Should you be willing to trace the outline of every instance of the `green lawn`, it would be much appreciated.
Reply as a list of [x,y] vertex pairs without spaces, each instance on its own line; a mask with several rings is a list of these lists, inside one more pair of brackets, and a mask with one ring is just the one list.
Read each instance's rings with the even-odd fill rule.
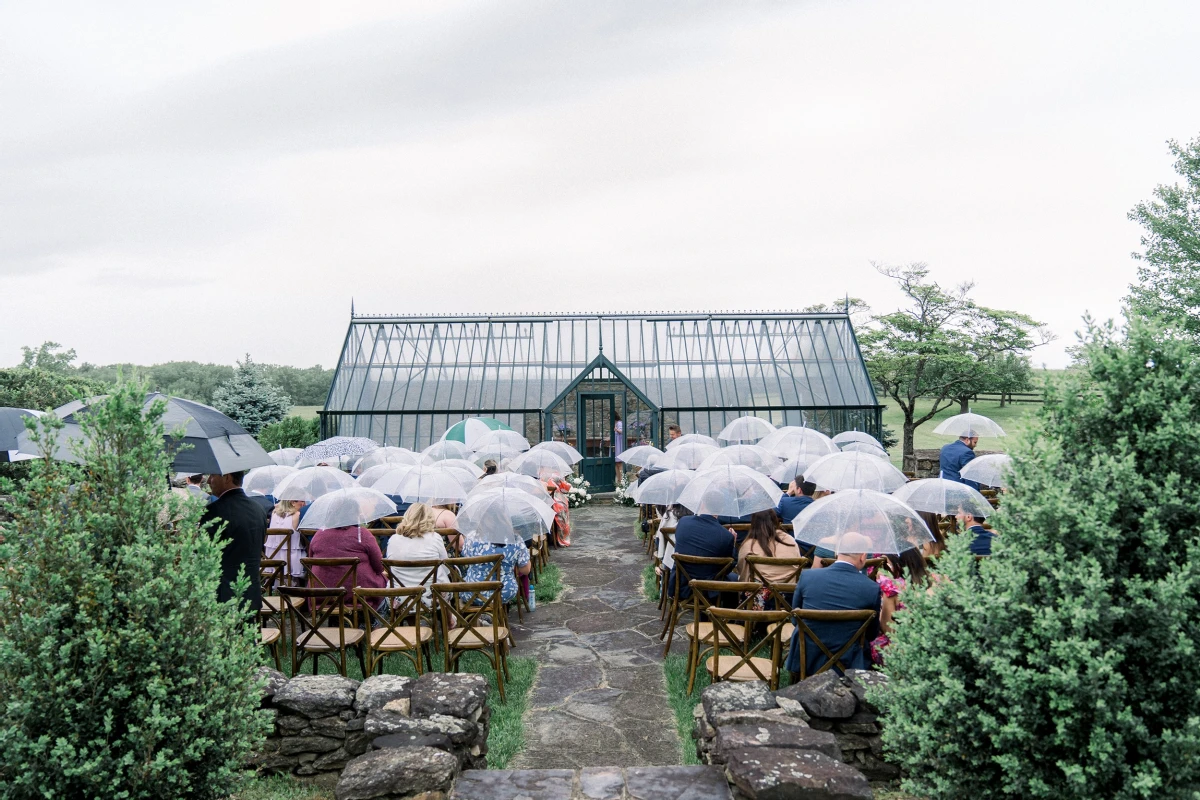
[[[1004,429],[1009,437],[995,438],[981,438],[978,446],[980,450],[1004,452],[1013,436],[1029,427],[1042,405],[1032,403],[1010,404],[1000,409],[998,402],[980,402],[971,406],[971,412],[991,418]],[[934,428],[943,420],[960,412],[956,402],[949,408],[942,410],[932,419],[915,429],[914,444],[917,449],[937,449],[952,441],[951,437],[933,433]],[[902,439],[903,415],[893,401],[884,410],[882,423],[894,431],[897,439]],[[891,452],[893,464],[901,466],[901,446],[897,445]],[[925,414],[932,406],[932,402],[921,402],[918,406],[918,414]],[[881,398],[880,402],[887,404],[888,400]]]
[[317,417],[317,412],[323,408],[323,406],[293,406],[288,413],[289,416],[295,416],[310,419]]

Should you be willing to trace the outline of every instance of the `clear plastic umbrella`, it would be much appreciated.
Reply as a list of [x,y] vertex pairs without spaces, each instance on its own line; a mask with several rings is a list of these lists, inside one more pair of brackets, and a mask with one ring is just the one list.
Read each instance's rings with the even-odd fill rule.
[[355,463],[351,471],[355,475],[359,475],[367,469],[375,466],[387,464],[400,464],[415,465],[423,462],[423,456],[405,448],[390,446],[384,446],[376,449],[366,454]]
[[671,447],[661,456],[656,457],[649,466],[659,469],[696,469],[710,456],[720,450],[717,446],[696,442]]
[[841,452],[822,457],[805,471],[806,480],[813,482],[821,489],[833,491],[856,489],[867,489],[883,492],[893,492],[908,481],[906,476],[888,461],[867,454],[851,452]]
[[550,450],[568,463],[572,465],[582,461],[583,457],[579,451],[565,442],[559,441],[549,441],[535,444],[531,449],[535,450],[540,449]]
[[288,466],[295,466],[299,460],[302,452],[302,448],[281,448],[272,451],[268,454],[277,465]]
[[719,516],[742,517],[754,512],[776,507],[782,494],[779,488],[765,476],[744,465],[726,465],[699,472],[680,495],[678,502],[698,514],[710,514]]
[[508,468],[513,472],[541,479],[560,479],[572,473],[572,467],[564,460],[553,452],[543,449],[529,451],[514,459]]
[[633,466],[642,467],[649,465],[653,458],[660,457],[664,452],[651,445],[639,445],[630,448],[617,455],[616,460]]
[[641,505],[650,505],[667,506],[677,503],[681,494],[696,476],[695,472],[688,470],[668,470],[649,477],[634,489],[633,495],[635,502]]
[[318,529],[335,528],[366,524],[385,516],[394,515],[397,510],[396,504],[383,494],[373,489],[356,486],[327,493],[313,501],[305,513],[304,524],[305,529]]
[[386,463],[371,467],[364,471],[358,476],[357,483],[360,487],[367,488],[372,488],[376,482],[385,475],[392,473],[399,473],[397,479],[404,474],[413,468],[413,465],[394,463]]
[[317,466],[298,470],[278,484],[275,489],[277,499],[310,502],[323,495],[340,489],[356,487],[356,482],[352,477],[336,468]]
[[830,441],[839,446],[853,442],[863,442],[871,444],[883,449],[882,443],[879,440],[867,433],[858,431],[845,431],[834,435]]
[[957,437],[1003,437],[1007,435],[999,425],[988,417],[972,413],[953,415],[943,421],[934,429],[933,433]]
[[294,467],[277,465],[254,468],[245,474],[242,487],[246,493],[262,495],[273,495],[278,484],[297,471]]
[[467,492],[460,481],[452,472],[438,468],[434,465],[418,465],[401,474],[389,473],[378,479],[371,488],[389,495],[398,495],[409,503],[423,502],[432,505],[446,505],[460,503],[466,499]]
[[721,440],[747,442],[760,440],[776,430],[775,426],[766,420],[755,416],[743,416],[734,420],[724,427],[717,437]]
[[444,439],[425,448],[421,453],[429,461],[437,461],[451,459],[470,459],[472,450],[462,442],[450,439]]
[[468,472],[476,479],[480,478],[484,473],[483,469],[471,461],[466,459],[444,459],[436,462],[434,465],[442,468],[452,468]]
[[491,431],[477,438],[471,448],[478,450],[496,444],[506,445],[522,451],[530,450],[530,442],[518,432],[511,430],[498,429]]
[[550,531],[554,518],[554,510],[525,492],[511,488],[494,488],[473,495],[458,512],[456,525],[459,530],[470,537],[501,545],[522,542],[536,535]]
[[526,450],[502,443],[493,443],[475,451],[469,456],[469,460],[481,465],[488,460],[493,460],[498,464],[503,461],[516,458]]
[[315,462],[332,460],[347,456],[361,456],[371,451],[380,448],[378,444],[369,438],[336,436],[318,442],[305,448],[302,452],[301,459]]
[[504,488],[519,490],[539,499],[548,505],[552,505],[553,501],[544,483],[531,476],[505,472],[483,477],[469,495],[468,500],[477,494],[481,494],[487,491]]
[[437,469],[445,472],[457,480],[463,491],[469,494],[476,486],[478,482],[478,476],[469,469],[462,466],[463,462],[474,468],[475,465],[459,460],[446,460],[430,465],[432,469]]
[[964,479],[974,481],[983,485],[995,487],[1009,487],[1008,473],[1012,464],[1012,458],[1006,454],[989,454],[975,457],[960,470],[960,476]]
[[837,447],[827,435],[813,429],[794,426],[786,426],[778,429],[758,442],[758,446],[768,449],[778,457],[787,459],[826,455],[837,451]]
[[849,442],[841,446],[841,452],[855,452],[862,453],[887,460],[891,458],[887,452],[881,448],[873,444],[865,442]]
[[818,545],[840,553],[897,554],[935,540],[925,523],[913,508],[887,494],[865,489],[844,490],[815,501],[806,507],[793,521],[793,537],[809,545]]
[[805,475],[806,471],[823,456],[813,455],[807,455],[790,459],[774,468],[770,474],[771,479],[778,483],[788,484],[794,480]]
[[719,447],[720,443],[715,439],[706,435],[693,433],[684,434],[677,438],[668,442],[665,447],[665,450],[669,451],[679,446],[690,444],[702,444],[714,447]]
[[955,516],[963,512],[978,517],[986,517],[992,514],[993,510],[987,499],[975,489],[965,484],[941,478],[931,478],[911,481],[894,492],[892,497],[911,506],[914,510],[948,516]]
[[723,465],[742,465],[768,476],[781,460],[768,450],[758,445],[746,445],[733,445],[720,449],[716,452],[709,455],[699,466],[700,470]]

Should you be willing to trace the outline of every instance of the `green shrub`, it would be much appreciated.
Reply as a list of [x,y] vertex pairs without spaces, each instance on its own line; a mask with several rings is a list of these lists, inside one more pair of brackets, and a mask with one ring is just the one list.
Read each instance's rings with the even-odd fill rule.
[[[261,658],[256,629],[245,624],[234,604],[216,602],[222,545],[198,526],[202,505],[164,491],[168,464],[162,445],[161,403],[143,417],[144,386],[125,383],[83,422],[91,442],[82,449],[82,467],[46,460],[35,460],[30,480],[13,497],[14,522],[4,525],[0,554],[0,599],[6,610],[0,617],[0,798],[212,798],[228,796],[249,753],[269,729],[269,721],[259,709],[259,687],[252,675]],[[48,420],[39,436],[53,437],[56,420]]]
[[1039,428],[1016,445],[1013,481],[993,522],[999,533],[992,558],[976,566],[960,540],[939,564],[948,578],[931,592],[910,591],[885,657],[891,686],[877,696],[885,711],[884,736],[890,757],[908,770],[905,789],[927,798],[1197,798],[1200,786],[1200,522],[1200,361],[1144,323],[1133,321],[1123,342],[1110,327],[1090,331],[1085,368],[1048,386]]
[[18,368],[0,369],[0,406],[45,410],[60,406],[80,397],[86,397],[107,392],[110,387],[103,382],[71,374],[39,368]]
[[283,420],[292,404],[291,399],[266,377],[262,367],[252,361],[248,353],[243,362],[239,362],[232,379],[222,384],[213,391],[213,407],[235,420],[250,434],[258,435],[264,426]]
[[259,443],[268,451],[283,448],[304,448],[320,440],[320,419],[306,419],[301,417],[291,416],[264,427],[257,436]]

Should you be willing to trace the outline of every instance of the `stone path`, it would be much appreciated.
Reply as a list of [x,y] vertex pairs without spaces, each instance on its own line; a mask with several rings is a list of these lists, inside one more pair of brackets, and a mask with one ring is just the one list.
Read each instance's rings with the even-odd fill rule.
[[667,702],[658,634],[661,628],[657,606],[641,594],[641,573],[648,559],[633,532],[638,516],[634,509],[605,504],[573,511],[572,547],[554,551],[551,560],[561,568],[567,589],[556,603],[540,605],[523,626],[515,625],[517,644],[514,654],[536,657],[540,665],[526,722],[526,747],[511,766],[517,769],[574,769],[615,765],[630,767],[681,764],[681,751],[672,712]]

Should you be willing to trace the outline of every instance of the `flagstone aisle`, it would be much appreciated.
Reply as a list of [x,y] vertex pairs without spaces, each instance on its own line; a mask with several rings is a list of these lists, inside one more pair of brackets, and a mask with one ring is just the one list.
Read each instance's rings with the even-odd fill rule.
[[518,769],[571,768],[619,765],[625,767],[680,764],[680,744],[666,694],[658,632],[662,629],[656,604],[645,599],[641,592],[641,573],[648,559],[633,531],[638,519],[634,509],[605,504],[573,511],[572,547],[554,551],[551,560],[561,568],[566,589],[556,603],[540,605],[516,630],[516,655],[535,656],[540,663],[526,724],[526,749],[511,766]]

